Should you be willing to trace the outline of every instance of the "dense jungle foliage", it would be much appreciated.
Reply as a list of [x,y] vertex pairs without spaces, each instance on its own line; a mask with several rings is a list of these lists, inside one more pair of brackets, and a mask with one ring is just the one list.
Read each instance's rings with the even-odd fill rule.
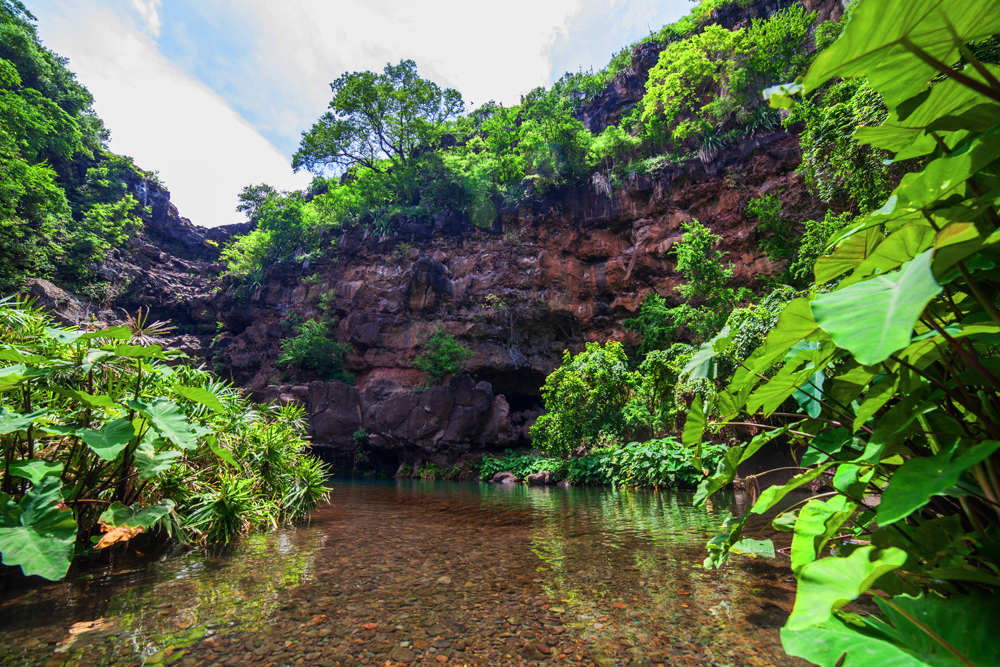
[[[841,138],[806,162],[815,175],[850,172],[885,154],[905,173],[895,186],[863,176],[831,182],[857,195],[867,213],[831,232],[826,253],[815,262],[813,285],[783,308],[761,345],[747,357],[731,355],[732,330],[725,330],[698,349],[686,368],[690,378],[714,379],[715,394],[696,398],[685,421],[683,441],[698,453],[705,433],[716,434],[734,422],[761,430],[751,442],[733,447],[698,489],[701,503],[735,478],[737,466],[769,442],[788,442],[795,451],[802,470],[786,484],[765,489],[743,517],[732,517],[710,545],[705,567],[720,567],[731,553],[774,553],[769,541],[743,535],[749,515],[771,513],[790,492],[818,479],[824,490],[784,507],[772,527],[793,534],[789,556],[798,584],[795,606],[781,634],[786,651],[824,666],[884,664],[996,665],[997,606],[1000,583],[1000,380],[1000,293],[997,242],[1000,238],[1000,67],[996,66],[995,35],[1000,33],[1000,11],[994,1],[868,0],[857,5],[838,40],[818,56],[803,79],[770,90],[771,105],[809,116],[828,98],[835,102],[819,115],[845,114],[853,138]],[[885,107],[878,122],[858,121],[859,96]],[[872,599],[874,607],[845,607],[861,595]]]
[[0,303],[0,375],[0,444],[4,456],[0,492],[0,552],[4,565],[18,565],[24,573],[54,580],[64,577],[74,556],[85,557],[143,534],[195,543],[224,543],[253,529],[275,527],[306,517],[326,494],[324,465],[304,451],[305,412],[292,406],[274,410],[251,404],[236,389],[207,372],[182,363],[183,353],[163,350],[154,340],[165,328],[141,315],[125,326],[88,330],[62,329],[29,303],[9,298]]
[[95,270],[111,248],[127,247],[129,237],[140,228],[146,202],[139,197],[157,177],[136,168],[131,159],[107,152],[108,132],[92,108],[93,98],[66,67],[67,61],[42,46],[34,26],[34,18],[19,0],[0,0],[0,289],[8,290],[30,277],[53,277],[94,297],[105,298],[117,287],[103,282]]

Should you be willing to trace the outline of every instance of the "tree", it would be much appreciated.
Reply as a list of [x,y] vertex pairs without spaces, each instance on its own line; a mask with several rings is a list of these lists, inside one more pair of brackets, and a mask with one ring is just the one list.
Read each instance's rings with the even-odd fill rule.
[[328,167],[348,168],[359,165],[385,174],[398,166],[407,166],[420,146],[434,144],[443,122],[460,114],[464,106],[460,92],[450,88],[442,90],[437,84],[418,76],[415,61],[405,60],[394,66],[388,63],[381,74],[362,72],[345,73],[330,85],[333,95],[329,109],[309,131],[303,133],[299,149],[293,157],[293,168],[297,171],[303,167],[318,174]]

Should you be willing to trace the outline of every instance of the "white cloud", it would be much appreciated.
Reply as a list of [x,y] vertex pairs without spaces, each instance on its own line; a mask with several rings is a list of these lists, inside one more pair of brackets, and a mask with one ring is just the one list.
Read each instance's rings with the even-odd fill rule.
[[158,12],[161,4],[161,0],[131,0],[132,6],[139,14],[145,23],[148,30],[155,37],[160,35],[161,24]]
[[159,171],[182,215],[199,225],[210,226],[243,221],[235,210],[239,190],[248,183],[267,182],[279,188],[302,188],[310,181],[305,174],[293,175],[288,160],[213,92],[184,74],[158,53],[153,42],[121,15],[107,8],[93,7],[83,15],[68,11],[55,2],[42,9],[31,8],[39,19],[39,32],[46,44],[70,60],[69,67],[95,96],[95,108],[112,133],[111,150],[134,157],[141,168]]

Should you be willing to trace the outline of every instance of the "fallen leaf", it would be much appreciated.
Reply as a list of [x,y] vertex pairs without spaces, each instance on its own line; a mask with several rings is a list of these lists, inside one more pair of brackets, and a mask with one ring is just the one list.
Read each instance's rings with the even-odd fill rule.
[[104,533],[99,541],[94,547],[95,550],[100,550],[108,547],[118,542],[125,542],[144,532],[144,528],[140,526],[133,527],[127,526],[122,526],[114,527],[104,522],[98,522]]

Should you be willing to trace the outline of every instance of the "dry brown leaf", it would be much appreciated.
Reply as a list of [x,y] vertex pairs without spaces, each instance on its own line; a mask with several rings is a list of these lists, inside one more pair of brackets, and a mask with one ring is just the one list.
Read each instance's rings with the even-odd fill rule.
[[127,526],[121,526],[115,527],[100,521],[99,525],[104,533],[99,542],[95,545],[94,550],[100,550],[106,548],[116,543],[127,541],[144,532],[144,528],[140,526],[135,527]]

